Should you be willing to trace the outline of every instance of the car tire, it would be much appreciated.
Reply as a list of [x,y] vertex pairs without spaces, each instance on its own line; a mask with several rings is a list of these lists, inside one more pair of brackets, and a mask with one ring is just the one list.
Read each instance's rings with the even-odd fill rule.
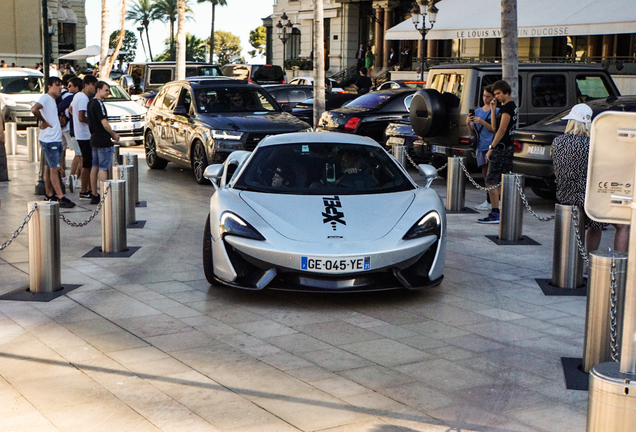
[[424,137],[432,137],[438,135],[446,121],[446,108],[441,94],[435,89],[418,90],[413,98],[410,107],[410,119],[412,128],[417,135]]
[[204,273],[207,281],[211,284],[215,284],[213,257],[211,234],[210,223],[210,214],[207,215],[206,222],[204,231],[203,244],[203,248],[202,252],[203,264]]
[[200,184],[209,184],[209,180],[203,176],[204,172],[208,165],[208,161],[206,151],[204,146],[201,141],[195,141],[191,153],[191,163],[195,178],[196,182]]
[[556,201],[556,189],[543,189],[535,187],[531,187],[532,192],[540,198],[553,201]]
[[144,143],[146,158],[147,165],[152,169],[164,169],[167,165],[169,161],[162,159],[157,156],[156,143],[154,136],[152,132],[148,131],[145,136]]

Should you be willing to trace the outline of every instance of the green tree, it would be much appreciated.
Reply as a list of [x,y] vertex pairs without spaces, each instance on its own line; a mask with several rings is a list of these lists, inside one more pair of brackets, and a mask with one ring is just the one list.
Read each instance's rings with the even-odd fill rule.
[[[169,40],[170,44],[170,51],[174,53],[175,43],[174,28],[178,13],[178,0],[156,0],[153,5],[154,11],[162,22],[169,23],[170,31],[170,36]],[[189,6],[188,1],[186,1],[186,14],[192,14],[192,10]],[[191,19],[192,15],[187,15],[186,18]],[[174,54],[173,55],[174,60]]]
[[243,64],[246,61],[241,57],[240,57],[242,49],[240,42],[240,38],[229,32],[217,31],[214,36],[214,42],[216,47],[218,47],[217,60],[218,64],[222,66],[236,60]]
[[[188,33],[186,36],[186,61],[204,62],[206,61],[207,47],[207,40],[197,38],[197,37]],[[170,39],[165,39],[165,51],[156,57],[156,61],[175,61],[175,51],[170,49]]]
[[146,32],[146,37],[150,58],[152,61],[152,52],[150,46],[150,42],[148,30],[149,25],[152,21],[161,20],[161,15],[154,5],[154,0],[133,0],[131,8],[127,11],[126,20],[132,21],[143,26]]
[[266,28],[263,26],[259,26],[250,31],[249,38],[249,44],[255,49],[247,52],[253,58],[258,55],[260,56],[264,55],[266,48]]
[[209,62],[213,64],[213,57],[215,49],[215,37],[214,39],[215,31],[215,6],[227,6],[227,0],[197,0],[198,3],[202,3],[207,2],[211,3],[212,7],[211,24],[210,42]]
[[[136,36],[133,32],[129,30],[125,30],[125,33],[121,50],[126,52],[129,54],[120,54],[119,58],[121,62],[129,63],[134,61],[136,55],[137,43],[138,40]],[[119,30],[111,32],[109,44],[109,48],[115,48],[119,35]]]

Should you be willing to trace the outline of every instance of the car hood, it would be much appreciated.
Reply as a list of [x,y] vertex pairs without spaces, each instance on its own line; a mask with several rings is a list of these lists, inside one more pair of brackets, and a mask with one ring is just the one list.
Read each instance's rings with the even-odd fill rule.
[[146,109],[136,102],[129,100],[131,101],[111,102],[106,101],[104,104],[107,110],[108,116],[111,117],[122,116],[126,117],[134,115],[139,115],[146,114]]
[[[357,241],[364,242],[378,239],[387,235],[403,216],[414,200],[415,195],[413,191],[379,194],[353,195],[279,195],[242,191],[239,196],[249,206],[268,224],[280,234],[293,240],[317,243],[330,243],[335,238],[341,238],[346,241]],[[334,206],[340,203],[340,207]]]
[[43,94],[21,94],[17,93],[15,94],[0,94],[1,99],[11,99],[17,103],[25,103],[33,105],[34,103],[39,101]]
[[227,113],[219,114],[201,115],[201,120],[212,127],[220,129],[226,129],[244,132],[291,132],[310,127],[308,124],[287,113]]

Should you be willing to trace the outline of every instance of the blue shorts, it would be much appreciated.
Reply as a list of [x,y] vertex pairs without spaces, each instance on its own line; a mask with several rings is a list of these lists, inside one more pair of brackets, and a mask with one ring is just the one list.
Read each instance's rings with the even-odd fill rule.
[[109,170],[111,166],[114,148],[113,146],[105,148],[92,148],[92,167],[98,167],[99,170]]
[[50,142],[48,143],[40,141],[40,145],[43,151],[45,158],[47,166],[52,169],[60,167],[63,153],[63,146],[62,142]]
[[486,165],[485,156],[487,152],[487,151],[476,150],[476,156],[477,166],[480,167],[484,165]]

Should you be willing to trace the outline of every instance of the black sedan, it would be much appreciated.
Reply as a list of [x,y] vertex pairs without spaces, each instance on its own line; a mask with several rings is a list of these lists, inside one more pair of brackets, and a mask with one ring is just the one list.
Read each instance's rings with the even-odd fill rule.
[[[569,108],[561,112],[546,118],[530,126],[518,129],[514,137],[515,141],[521,145],[521,150],[514,153],[513,172],[526,175],[525,182],[537,196],[554,200],[556,191],[555,177],[551,154],[551,145],[554,138],[564,133],[568,120],[560,120],[570,112]],[[586,102],[593,110],[593,118],[602,112],[609,111],[636,112],[636,96],[624,96],[616,97],[612,96],[606,99],[597,99]]]
[[377,86],[376,90],[383,90],[403,88],[426,88],[426,81],[418,80],[389,80]]
[[273,84],[271,85],[267,85],[261,86],[280,104],[285,104],[293,108],[299,103],[313,97],[313,86],[307,85],[285,84]]
[[[342,107],[352,100],[356,99],[358,95],[345,93],[333,93],[326,91],[325,94],[325,110],[331,110]],[[292,111],[292,115],[293,115],[301,120],[313,125],[313,108],[314,100],[312,98],[297,104]]]
[[409,120],[400,120],[399,121],[391,122],[387,127],[385,133],[387,147],[396,146],[406,146],[409,155],[416,163],[429,163],[431,159],[431,154],[428,146],[424,142],[422,137],[418,136],[413,130]]
[[389,123],[396,120],[408,120],[410,103],[415,93],[416,89],[403,88],[394,90],[385,90],[368,93],[358,97],[344,107],[325,112],[321,117],[318,126],[318,130],[345,132],[369,137],[382,144],[385,142],[385,131]]

